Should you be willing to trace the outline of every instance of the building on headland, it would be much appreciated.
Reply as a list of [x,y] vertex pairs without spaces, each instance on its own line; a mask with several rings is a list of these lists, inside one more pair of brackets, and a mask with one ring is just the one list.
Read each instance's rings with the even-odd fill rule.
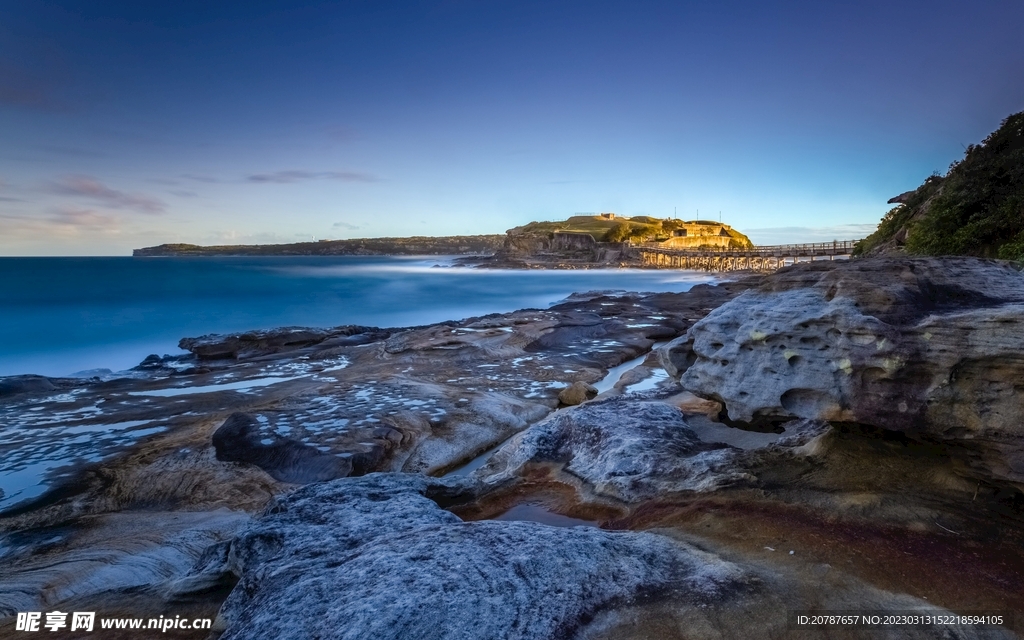
[[615,219],[616,215],[615,213],[607,212],[605,213],[600,213],[599,215],[601,218],[610,220]]
[[665,248],[696,248],[700,247],[721,248],[729,248],[737,244],[737,236],[746,238],[732,231],[730,226],[722,223],[698,221],[676,223],[672,232],[672,236],[660,243]]

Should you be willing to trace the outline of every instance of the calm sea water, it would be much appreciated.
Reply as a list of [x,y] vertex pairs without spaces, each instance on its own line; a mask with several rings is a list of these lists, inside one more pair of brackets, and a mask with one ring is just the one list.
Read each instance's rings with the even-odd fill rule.
[[608,270],[552,271],[503,271],[434,267],[449,264],[449,259],[434,257],[412,258],[371,257],[171,258],[106,257],[102,258],[0,258],[0,376],[27,373],[60,376],[96,369],[122,370],[136,365],[148,354],[182,353],[176,346],[181,337],[292,325],[325,327],[350,324],[390,327],[424,324],[528,307],[543,308],[573,293],[605,288],[638,291],[681,291],[712,279],[708,274],[676,271]]

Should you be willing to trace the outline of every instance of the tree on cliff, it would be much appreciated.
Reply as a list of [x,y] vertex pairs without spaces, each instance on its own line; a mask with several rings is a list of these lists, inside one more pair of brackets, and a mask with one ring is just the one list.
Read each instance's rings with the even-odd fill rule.
[[946,176],[932,175],[916,190],[890,200],[898,205],[884,216],[877,231],[860,243],[855,251],[856,255],[887,252],[903,249],[909,253],[923,255],[971,255],[1024,261],[1024,111],[1007,117],[998,129],[979,144],[969,146],[963,159],[952,164]]

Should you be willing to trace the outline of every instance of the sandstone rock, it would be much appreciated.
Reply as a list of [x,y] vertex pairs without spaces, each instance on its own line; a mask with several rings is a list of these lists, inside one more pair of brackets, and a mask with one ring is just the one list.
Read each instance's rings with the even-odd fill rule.
[[596,388],[589,384],[578,380],[559,392],[558,397],[560,403],[569,406],[578,405],[589,399],[595,398],[598,392]]
[[162,586],[185,575],[208,546],[232,537],[251,517],[238,511],[219,510],[208,512],[130,512],[87,517],[61,527],[3,536],[0,545],[3,561],[0,565],[0,619],[20,611],[56,608],[57,603],[71,599]]
[[689,392],[684,391],[666,400],[685,413],[705,415],[710,418],[714,418],[718,416],[722,409],[721,403],[703,398],[697,396]]
[[[388,333],[376,328],[353,326],[338,327],[333,329],[322,329],[299,327],[286,327],[269,330],[259,330],[230,335],[212,334],[194,338],[183,338],[179,343],[179,348],[192,352],[201,359],[243,358],[276,353],[322,343],[333,338],[332,344],[340,341],[355,344],[361,344],[371,340],[386,338]],[[359,340],[357,336],[364,336],[366,340]]]
[[621,396],[559,412],[519,434],[494,454],[486,465],[475,475],[488,484],[502,483],[520,476],[525,465],[532,463],[555,463],[563,465],[566,472],[588,483],[596,494],[631,502],[679,491],[707,491],[752,478],[738,467],[738,449],[723,444],[702,442],[688,424],[682,413],[665,403],[631,401]]
[[463,522],[436,503],[471,496],[476,490],[474,484],[399,474],[375,474],[304,487],[281,500],[233,542],[220,563],[207,561],[192,578],[234,570],[241,579],[223,606],[220,621],[227,627],[222,640],[330,637],[356,639],[539,639],[569,637],[598,610],[612,608],[636,599],[671,592],[681,608],[726,600],[745,579],[739,568],[692,547],[649,533],[609,532],[587,527],[557,528],[526,522]]
[[233,413],[213,435],[212,440],[219,461],[240,462],[255,464],[275,478],[283,482],[304,483],[346,477],[352,472],[353,466],[350,459],[324,453],[313,447],[275,434],[263,435],[254,417],[245,413]]
[[0,378],[0,397],[12,396],[17,394],[26,393],[38,393],[52,391],[56,388],[52,382],[46,377],[34,375],[20,375]]
[[1024,287],[1024,276],[1004,263],[965,258],[921,259],[865,259],[842,263],[810,263],[783,270],[767,278],[763,285],[719,307],[662,350],[661,361],[689,392],[724,403],[730,421],[751,424],[776,422],[794,417],[864,424],[960,445],[977,472],[990,479],[1012,482],[1024,487]]

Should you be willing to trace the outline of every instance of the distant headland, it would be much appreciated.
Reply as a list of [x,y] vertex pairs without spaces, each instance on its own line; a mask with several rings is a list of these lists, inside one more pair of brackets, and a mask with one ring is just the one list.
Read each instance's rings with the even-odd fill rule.
[[720,222],[662,219],[646,216],[622,217],[612,213],[574,215],[562,221],[534,222],[508,230],[504,235],[487,235],[327,240],[286,244],[201,246],[192,244],[167,244],[133,250],[135,257],[197,256],[228,256],[449,255],[485,256],[494,258],[502,264],[540,257],[551,263],[564,261],[605,264],[627,260],[625,248],[632,244],[653,243],[672,248],[748,249],[754,246],[745,235]]
[[340,240],[327,240],[286,244],[201,246],[192,244],[167,244],[133,250],[134,257],[203,256],[325,256],[350,255],[360,256],[379,255],[491,255],[501,249],[505,240],[504,234],[453,236],[436,237],[422,236],[395,238],[375,238]]

